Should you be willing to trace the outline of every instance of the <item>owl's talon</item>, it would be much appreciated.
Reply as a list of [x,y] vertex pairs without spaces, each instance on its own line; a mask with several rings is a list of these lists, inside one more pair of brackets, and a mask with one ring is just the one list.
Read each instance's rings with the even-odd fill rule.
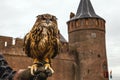
[[27,67],[30,68],[30,71],[32,75],[35,75],[34,72],[37,71],[37,65],[35,63],[34,65]]
[[53,75],[54,71],[51,67],[50,64],[45,64],[45,70],[49,69]]

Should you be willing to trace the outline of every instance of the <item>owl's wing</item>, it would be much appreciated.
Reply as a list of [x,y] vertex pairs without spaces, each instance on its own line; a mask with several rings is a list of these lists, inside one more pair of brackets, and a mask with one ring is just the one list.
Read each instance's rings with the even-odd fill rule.
[[52,58],[54,58],[59,54],[60,50],[61,44],[59,40],[59,39],[56,38],[55,42],[54,43],[54,55],[53,53]]
[[27,33],[24,38],[24,46],[23,50],[24,50],[26,55],[29,57],[31,57],[30,50],[30,42],[31,42],[29,37],[29,33]]
[[28,57],[32,57],[33,59],[35,52],[36,54],[36,51],[33,47],[36,45],[38,44],[35,44],[31,46],[32,43],[40,38],[41,37],[36,36],[40,34],[41,34],[42,30],[42,27],[37,27],[40,26],[37,22],[36,22],[30,32],[25,35],[24,40],[24,46],[23,51],[24,49],[25,53]]

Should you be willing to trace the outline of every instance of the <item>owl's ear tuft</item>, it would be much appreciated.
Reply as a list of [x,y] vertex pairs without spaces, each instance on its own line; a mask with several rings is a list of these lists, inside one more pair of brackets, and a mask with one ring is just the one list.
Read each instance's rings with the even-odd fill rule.
[[53,16],[52,18],[53,20],[57,20],[56,16]]
[[42,18],[42,15],[37,15],[39,16],[35,16],[38,18]]

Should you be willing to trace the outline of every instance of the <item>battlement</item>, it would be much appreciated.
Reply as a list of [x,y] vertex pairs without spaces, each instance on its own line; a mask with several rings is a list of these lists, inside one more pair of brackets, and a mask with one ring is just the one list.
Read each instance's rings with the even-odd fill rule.
[[2,54],[13,55],[21,55],[19,56],[24,55],[25,57],[25,53],[23,51],[23,39],[19,38],[15,38],[7,36],[0,36],[0,51]]
[[[21,38],[15,38],[7,36],[0,36],[0,52],[5,55],[10,55],[14,56],[12,55],[19,56],[26,56],[23,50],[23,39]],[[59,53],[64,53],[68,52],[68,43],[61,34],[60,37],[60,38],[62,46],[60,51],[62,51]]]
[[93,29],[91,30],[95,29],[105,31],[105,21],[101,19],[93,18],[87,18],[83,19],[80,19],[72,21],[69,21],[68,24],[69,28],[68,26],[68,31],[71,32],[78,30],[83,30],[84,28],[84,30],[88,29],[86,30]]
[[6,36],[0,36],[0,50],[1,48],[10,47],[14,47],[12,46],[17,47],[19,46],[20,47],[24,46],[23,45],[23,39],[19,38],[15,38]]
[[2,48],[7,46],[11,46],[12,44],[12,37],[2,36],[0,36],[0,48]]

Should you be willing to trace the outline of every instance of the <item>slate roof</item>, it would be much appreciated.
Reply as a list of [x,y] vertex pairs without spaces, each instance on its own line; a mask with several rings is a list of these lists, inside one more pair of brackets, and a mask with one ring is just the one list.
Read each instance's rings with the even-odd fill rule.
[[99,16],[96,14],[90,1],[91,0],[81,0],[78,8],[77,11],[76,15],[72,18],[71,17],[70,21],[73,20],[79,19],[82,18],[100,18],[104,20],[104,19]]

